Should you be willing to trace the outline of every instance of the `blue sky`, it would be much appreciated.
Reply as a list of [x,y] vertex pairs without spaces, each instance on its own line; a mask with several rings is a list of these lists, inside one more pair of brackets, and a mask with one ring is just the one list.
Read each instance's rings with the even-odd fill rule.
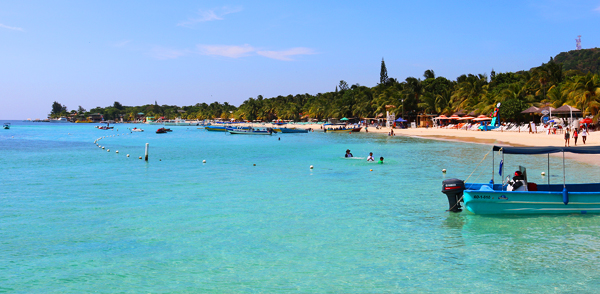
[[0,119],[46,118],[55,100],[71,109],[110,106],[116,101],[129,106],[153,103],[184,106],[204,102],[228,102],[237,106],[250,97],[326,92],[335,90],[340,80],[371,87],[378,84],[381,58],[385,58],[389,76],[401,81],[410,76],[421,78],[425,70],[432,69],[436,74],[454,80],[461,74],[517,71],[537,66],[559,53],[575,49],[575,37],[582,35],[582,48],[599,47],[600,1],[414,1],[80,1],[6,1],[0,2],[0,93],[2,100]]

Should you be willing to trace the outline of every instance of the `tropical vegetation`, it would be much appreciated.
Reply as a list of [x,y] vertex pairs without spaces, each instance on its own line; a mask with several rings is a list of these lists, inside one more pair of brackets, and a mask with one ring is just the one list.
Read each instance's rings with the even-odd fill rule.
[[[508,120],[519,120],[523,118],[521,111],[533,105],[559,107],[565,104],[581,109],[584,115],[591,115],[597,120],[600,113],[600,78],[597,66],[584,67],[580,64],[597,62],[600,50],[595,48],[560,54],[538,67],[526,71],[497,73],[492,69],[490,74],[464,74],[452,80],[436,75],[433,70],[426,70],[422,77],[409,77],[402,81],[387,77],[387,69],[382,59],[381,65],[380,82],[373,87],[362,86],[358,83],[350,85],[342,79],[335,87],[335,91],[315,94],[300,94],[265,98],[259,94],[256,98],[248,98],[238,107],[225,103],[214,102],[210,104],[200,103],[190,106],[159,105],[155,103],[142,106],[124,106],[117,102],[108,107],[97,107],[87,111],[80,106],[78,111],[70,111],[84,116],[94,113],[100,113],[107,119],[135,120],[140,114],[168,119],[179,117],[186,119],[232,119],[253,121],[292,120],[296,121],[309,119],[321,121],[330,118],[354,117],[359,118],[371,118],[382,117],[387,110],[406,119],[416,120],[419,114],[451,114],[460,111],[473,114],[490,114],[498,102],[502,102],[501,117]],[[66,114],[66,107],[54,101],[51,116],[58,116]],[[579,65],[565,71],[565,65],[557,60]]]

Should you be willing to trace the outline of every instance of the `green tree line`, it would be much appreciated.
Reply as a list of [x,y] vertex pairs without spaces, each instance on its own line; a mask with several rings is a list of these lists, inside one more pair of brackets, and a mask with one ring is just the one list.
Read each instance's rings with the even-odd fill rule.
[[[402,81],[387,77],[387,70],[383,59],[381,65],[380,83],[373,87],[368,87],[357,84],[350,85],[343,80],[335,87],[335,91],[315,94],[300,94],[265,98],[260,95],[255,98],[248,98],[238,107],[225,103],[214,102],[210,104],[201,103],[191,106],[183,106],[149,104],[142,106],[122,106],[118,101],[109,107],[98,107],[82,114],[101,113],[107,119],[116,119],[122,116],[124,120],[135,120],[137,113],[142,113],[146,116],[163,117],[170,119],[181,117],[187,119],[226,119],[271,121],[275,119],[292,120],[311,119],[322,120],[345,117],[368,118],[380,117],[388,110],[409,119],[414,119],[419,114],[450,114],[460,111],[477,114],[490,114],[498,102],[502,102],[501,117],[508,120],[519,120],[523,118],[520,112],[528,107],[548,105],[558,107],[568,104],[582,110],[584,115],[593,115],[596,121],[600,110],[600,76],[590,71],[586,73],[575,69],[565,71],[562,64],[551,58],[549,62],[526,71],[497,73],[492,69],[489,77],[485,74],[464,74],[453,80],[435,75],[434,70],[426,70],[421,78],[409,77]],[[53,110],[66,112],[66,108],[56,101]]]

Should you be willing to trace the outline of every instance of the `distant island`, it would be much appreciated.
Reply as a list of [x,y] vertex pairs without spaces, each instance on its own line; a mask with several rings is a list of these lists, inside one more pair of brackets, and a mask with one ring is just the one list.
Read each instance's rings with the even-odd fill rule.
[[149,104],[141,106],[124,106],[115,101],[112,106],[94,108],[87,111],[80,106],[77,110],[68,111],[67,107],[56,101],[52,104],[51,118],[66,117],[71,121],[88,122],[93,120],[138,121],[161,118],[165,120],[179,118],[191,120],[216,119],[246,121],[271,121],[275,120],[320,121],[330,118],[383,118],[388,111],[410,121],[419,121],[419,117],[429,114],[451,114],[459,112],[472,115],[490,114],[498,102],[502,102],[502,118],[508,120],[521,120],[525,118],[521,112],[531,106],[546,106],[559,107],[565,104],[581,109],[584,115],[593,115],[596,121],[600,107],[600,49],[592,48],[561,53],[539,66],[525,71],[497,73],[492,69],[489,77],[485,74],[464,74],[452,80],[436,75],[433,70],[426,70],[421,78],[409,77],[402,81],[388,77],[385,61],[381,61],[380,82],[372,88],[356,84],[350,85],[342,79],[335,87],[335,91],[315,94],[300,94],[265,98],[261,96],[246,99],[238,108],[226,102],[200,103],[189,106],[184,106]]

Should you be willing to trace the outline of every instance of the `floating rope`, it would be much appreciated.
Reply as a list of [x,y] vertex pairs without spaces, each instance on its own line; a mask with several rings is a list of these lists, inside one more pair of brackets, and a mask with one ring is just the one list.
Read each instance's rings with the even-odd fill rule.
[[[487,152],[479,163],[467,178],[464,182],[467,182],[469,179],[478,168],[481,164],[493,150],[493,145],[489,152]],[[457,205],[460,205],[460,203],[463,199],[464,196],[462,194],[460,198],[456,203],[456,204],[447,210],[445,211],[450,211],[454,209]],[[480,178],[478,177],[482,174],[479,174],[476,179],[477,180]],[[472,183],[471,187],[473,185]]]

